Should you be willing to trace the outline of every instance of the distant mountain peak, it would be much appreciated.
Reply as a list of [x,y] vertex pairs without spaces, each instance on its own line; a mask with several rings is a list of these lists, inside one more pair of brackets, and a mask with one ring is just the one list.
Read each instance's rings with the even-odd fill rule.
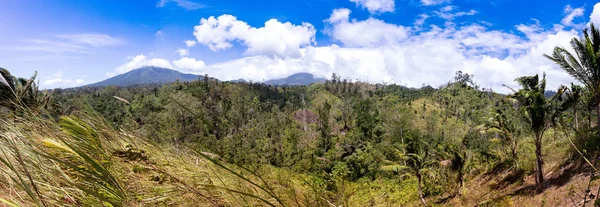
[[286,78],[277,79],[269,80],[264,82],[265,84],[274,85],[309,85],[315,83],[325,82],[325,79],[315,77],[313,74],[304,72],[299,72],[301,73],[296,73],[291,75]]
[[152,66],[147,66],[132,70],[126,73],[118,75],[97,83],[86,85],[88,87],[118,86],[142,85],[149,84],[163,84],[178,81],[176,80],[185,81],[191,81],[198,80],[198,76],[191,74],[185,74],[175,70],[164,68]]

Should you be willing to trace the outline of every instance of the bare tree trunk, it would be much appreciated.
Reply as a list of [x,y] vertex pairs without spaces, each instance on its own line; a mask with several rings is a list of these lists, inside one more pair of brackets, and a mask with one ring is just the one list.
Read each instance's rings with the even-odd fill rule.
[[590,108],[588,105],[587,109],[588,113],[588,125],[591,129],[592,128],[592,124],[591,119],[592,116],[591,115],[592,113]]
[[575,126],[575,130],[578,130],[579,129],[578,116],[577,110],[577,106],[575,105],[573,108],[574,112]]
[[536,150],[535,148],[536,160],[536,170],[535,174],[537,189],[538,192],[542,192],[544,188],[543,166],[542,153],[542,138],[543,134],[542,132],[538,132],[534,134],[536,135],[535,140],[535,144]]
[[511,150],[512,158],[513,158],[515,163],[516,163],[516,168],[518,169],[519,167],[517,159],[518,159],[518,155],[517,157],[518,151],[518,141],[513,135],[512,140],[513,143],[511,144],[513,145]]
[[598,127],[599,132],[600,130],[600,100],[596,102],[598,103],[597,106],[596,110],[597,114],[597,123],[596,127]]
[[427,205],[423,195],[422,188],[422,176],[418,173],[417,172],[418,184],[418,191],[420,199],[422,203],[425,207],[427,207]]

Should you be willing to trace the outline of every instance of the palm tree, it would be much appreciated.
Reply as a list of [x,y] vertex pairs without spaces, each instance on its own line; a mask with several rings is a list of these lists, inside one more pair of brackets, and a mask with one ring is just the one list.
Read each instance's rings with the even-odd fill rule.
[[0,68],[0,106],[6,107],[13,110],[20,106],[21,107],[27,107],[31,109],[35,108],[44,107],[48,106],[51,96],[51,92],[45,91],[40,93],[38,86],[35,82],[37,76],[37,72],[29,79],[21,78],[17,78],[11,75],[8,69]]
[[554,115],[561,111],[563,107],[557,107],[554,103],[556,99],[562,95],[564,91],[564,87],[559,88],[558,92],[549,100],[544,95],[546,84],[545,73],[541,81],[537,75],[533,76],[525,76],[518,78],[515,81],[523,88],[517,91],[511,88],[514,93],[509,95],[507,98],[514,99],[518,101],[524,116],[524,120],[529,124],[534,136],[536,160],[536,165],[535,178],[538,191],[542,191],[544,186],[542,153],[542,140],[544,133],[553,121]]
[[574,118],[575,130],[579,130],[578,111],[578,106],[581,101],[583,98],[584,88],[578,85],[571,83],[571,87],[570,88],[564,87],[564,97],[562,96],[558,98],[563,102],[560,106],[561,107],[561,111],[566,111],[569,107],[573,109]]
[[597,118],[597,126],[600,133],[600,29],[591,24],[589,29],[587,28],[583,30],[584,37],[580,38],[573,38],[570,43],[572,48],[575,52],[576,56],[572,54],[563,47],[555,47],[552,55],[543,55],[557,64],[570,75],[585,85],[589,91],[592,98],[593,103],[596,107]]
[[521,132],[520,128],[518,126],[518,120],[510,116],[512,114],[510,110],[512,109],[513,105],[505,103],[504,107],[501,105],[490,111],[490,116],[487,123],[485,125],[485,131],[492,133],[497,133],[500,137],[504,143],[509,143],[511,156],[517,168],[519,168],[517,160],[518,146],[518,140],[520,136]]
[[424,137],[420,135],[413,135],[408,138],[403,151],[395,149],[396,154],[405,162],[405,165],[391,161],[385,160],[383,161],[384,165],[380,168],[385,171],[390,171],[402,173],[401,176],[413,176],[417,178],[418,184],[418,194],[421,201],[424,206],[427,206],[424,196],[422,184],[425,178],[433,174],[432,168],[436,162],[432,154],[430,145],[423,139]]

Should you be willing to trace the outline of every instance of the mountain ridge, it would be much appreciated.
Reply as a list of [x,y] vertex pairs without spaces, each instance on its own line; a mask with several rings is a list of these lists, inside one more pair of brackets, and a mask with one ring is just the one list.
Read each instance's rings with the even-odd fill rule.
[[[95,87],[118,86],[146,85],[155,84],[162,84],[174,82],[178,80],[181,81],[193,81],[198,80],[201,76],[191,74],[187,74],[174,70],[165,68],[150,66],[147,66],[132,70],[126,73],[115,76],[96,83],[86,85],[82,87]],[[319,78],[310,73],[300,72],[291,75],[285,78],[273,79],[261,82],[268,85],[308,85],[320,82],[320,83],[325,82],[325,78]],[[247,83],[247,80],[240,78],[233,80],[229,82]]]
[[309,85],[315,83],[320,83],[325,82],[325,79],[316,77],[313,74],[304,72],[299,72],[301,73],[296,73],[289,76],[285,78],[275,79],[269,80],[262,82],[268,85]]
[[151,66],[141,67],[142,68],[135,69],[123,74],[118,75],[96,83],[86,85],[83,87],[94,87],[117,86],[129,86],[133,85],[156,84],[163,84],[178,81],[191,81],[198,80],[199,76],[191,74],[186,74],[175,70],[164,68]]

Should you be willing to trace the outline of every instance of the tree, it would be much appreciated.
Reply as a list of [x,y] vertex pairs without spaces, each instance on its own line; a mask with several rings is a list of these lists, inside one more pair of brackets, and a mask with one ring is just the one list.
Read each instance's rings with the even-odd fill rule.
[[17,78],[11,75],[8,69],[0,68],[0,106],[3,106],[13,110],[17,108],[18,106],[25,107],[32,109],[38,109],[43,107],[47,107],[51,99],[51,92],[40,92],[37,85],[35,81],[37,75],[37,71],[30,79],[21,78]]
[[[564,93],[564,97],[563,104],[560,106],[564,108],[565,111],[568,107],[573,109],[574,118],[575,130],[579,130],[578,111],[578,106],[581,101],[583,98],[582,96],[584,92],[584,88],[578,85],[574,85],[572,82],[570,88],[564,87],[565,92]],[[561,95],[561,99],[563,98]]]
[[564,89],[561,87],[551,100],[547,99],[544,94],[546,85],[545,73],[541,80],[539,79],[538,75],[532,76],[525,76],[518,78],[515,81],[523,88],[517,91],[511,88],[514,93],[509,95],[508,98],[517,100],[521,106],[521,109],[524,116],[524,120],[528,123],[534,135],[536,162],[535,178],[538,191],[542,191],[544,187],[542,151],[542,139],[545,131],[553,121],[552,119],[560,108],[553,103],[556,99],[558,97],[562,96]]
[[424,206],[427,206],[423,190],[423,183],[425,178],[433,173],[433,167],[436,161],[433,157],[432,148],[430,144],[427,142],[426,137],[418,133],[410,135],[404,147],[404,153],[401,150],[395,149],[396,154],[404,161],[406,161],[406,165],[386,160],[383,167],[380,168],[385,171],[406,172],[404,176],[408,175],[416,177],[418,183],[417,190],[421,201]]
[[[577,80],[584,84],[589,91],[596,109],[597,121],[597,126],[600,126],[600,29],[591,24],[590,27],[583,30],[584,37],[578,38],[573,38],[570,43],[572,48],[575,52],[576,56],[570,53],[569,51],[562,47],[555,47],[552,56],[544,54],[544,56],[548,58],[560,66],[564,70]],[[598,127],[599,133],[600,131],[600,127]]]
[[331,137],[330,135],[331,131],[329,122],[330,116],[331,103],[330,105],[327,99],[323,105],[323,106],[319,107],[317,111],[318,111],[318,120],[319,126],[318,128],[320,132],[319,147],[319,152],[322,148],[323,152],[324,153],[328,151],[331,144]]
[[356,106],[356,119],[357,125],[360,130],[363,134],[366,140],[371,141],[373,140],[373,134],[379,121],[377,118],[378,116],[378,112],[376,108],[375,109],[374,104],[370,99],[366,99],[359,102]]
[[518,117],[514,117],[510,115],[518,113],[513,110],[513,105],[503,102],[503,104],[500,104],[495,108],[490,111],[490,115],[488,121],[485,125],[486,132],[497,133],[503,142],[509,144],[510,148],[511,157],[516,164],[517,169],[518,167],[517,157],[518,149],[518,140],[521,134],[521,131],[519,127]]

